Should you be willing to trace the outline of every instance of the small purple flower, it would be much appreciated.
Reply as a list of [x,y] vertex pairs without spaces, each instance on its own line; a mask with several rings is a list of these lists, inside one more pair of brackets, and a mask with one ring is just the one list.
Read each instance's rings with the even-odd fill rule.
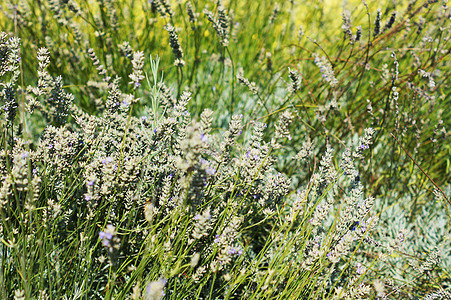
[[84,197],[84,198],[86,201],[90,201],[92,198],[89,194],[85,194]]
[[214,244],[219,243],[220,239],[219,240],[220,236],[221,235],[216,235],[215,238],[214,243],[216,243]]
[[200,137],[202,142],[206,142],[208,140],[208,136],[203,134],[201,134]]
[[99,233],[99,238],[104,239],[108,238],[107,237],[107,233],[106,233],[102,231],[100,232]]
[[24,159],[28,157],[28,152],[24,152],[23,154],[22,152],[22,158]]
[[199,220],[200,219],[200,215],[198,214],[197,213],[194,217],[195,220]]
[[237,252],[236,251],[234,248],[230,248],[228,251],[228,254],[233,255]]
[[153,130],[155,134],[156,132],[157,134],[157,128],[156,128]]
[[214,175],[216,171],[214,168],[207,168],[206,173],[210,175]]
[[135,82],[135,88],[138,88],[141,84],[139,82]]
[[141,119],[143,120],[147,120],[149,118],[146,116],[142,116]]
[[240,256],[243,254],[243,250],[241,249],[237,251],[237,255]]
[[356,268],[356,273],[360,275],[364,273],[364,269],[362,267],[361,263],[357,263],[356,265],[357,269]]
[[88,181],[88,185],[91,186],[95,185],[94,184],[94,180],[90,180],[92,181]]
[[53,144],[49,144],[49,149],[52,149],[53,148]]
[[38,170],[36,168],[32,170],[33,174],[37,174]]

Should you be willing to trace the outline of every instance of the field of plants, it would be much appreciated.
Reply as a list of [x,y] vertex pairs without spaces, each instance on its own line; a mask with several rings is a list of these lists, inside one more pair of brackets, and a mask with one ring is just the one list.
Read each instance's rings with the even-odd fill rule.
[[0,299],[143,299],[147,300],[166,299],[451,299],[451,146],[450,139],[451,113],[451,10],[446,0],[288,0],[1,0],[0,13]]

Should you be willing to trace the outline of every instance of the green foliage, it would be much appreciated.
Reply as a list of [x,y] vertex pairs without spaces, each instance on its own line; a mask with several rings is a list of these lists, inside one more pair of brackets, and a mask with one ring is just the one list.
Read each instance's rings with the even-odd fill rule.
[[450,32],[450,10],[445,1],[378,2],[348,1],[338,10],[337,2],[277,3],[270,1],[192,1],[32,0],[5,0],[0,7],[0,133],[0,215],[0,298],[5,299],[388,299],[451,298],[450,205],[451,186],[449,128],[451,124],[449,40]]

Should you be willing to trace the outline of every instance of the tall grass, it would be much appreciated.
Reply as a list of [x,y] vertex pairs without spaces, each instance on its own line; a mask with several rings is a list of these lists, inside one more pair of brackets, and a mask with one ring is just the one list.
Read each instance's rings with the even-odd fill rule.
[[0,105],[1,109],[0,196],[0,293],[2,299],[451,299],[450,185],[449,92],[450,63],[449,58],[450,9],[445,1],[366,1],[332,2],[214,1],[8,0],[1,3],[0,26]]

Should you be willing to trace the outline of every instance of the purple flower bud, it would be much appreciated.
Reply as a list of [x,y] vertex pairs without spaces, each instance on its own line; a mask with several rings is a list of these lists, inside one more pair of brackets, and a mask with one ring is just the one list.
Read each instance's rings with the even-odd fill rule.
[[219,240],[220,235],[216,235],[215,238],[214,243],[216,243],[214,244],[219,243],[220,239]]

